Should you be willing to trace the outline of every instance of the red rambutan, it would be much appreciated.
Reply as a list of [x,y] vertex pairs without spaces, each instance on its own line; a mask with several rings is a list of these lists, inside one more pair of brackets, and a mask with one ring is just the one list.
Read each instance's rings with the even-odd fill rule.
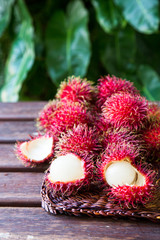
[[73,77],[68,77],[67,81],[63,81],[60,85],[60,87],[56,95],[57,99],[63,100],[61,99],[63,99],[75,102],[84,103],[82,104],[87,104],[91,103],[94,99],[96,93],[94,85],[93,87],[93,82],[89,81],[85,80],[87,79],[82,79],[79,77],[71,76]]
[[160,159],[160,121],[152,121],[147,127],[143,129],[142,134],[142,139],[144,142],[145,146],[147,150],[147,154],[148,154],[147,160],[152,162],[153,161],[159,161]]
[[123,92],[128,93],[135,95],[139,95],[139,93],[137,89],[132,85],[134,84],[130,82],[117,77],[108,75],[108,76],[103,77],[98,80],[98,82],[99,82],[97,86],[98,90],[98,99],[97,104],[99,108],[102,106],[109,96],[110,98],[112,94]]
[[54,116],[54,114],[58,108],[58,107],[60,103],[58,100],[52,100],[54,101],[49,101],[40,112],[39,115],[39,116],[37,120],[37,126],[38,128],[46,131],[47,132],[51,131],[50,130],[51,124],[52,124],[52,120]]
[[66,101],[64,101],[56,103],[56,107],[52,111],[49,105],[49,111],[48,113],[48,108],[46,108],[42,111],[38,120],[39,125],[44,128],[48,132],[52,133],[53,135],[58,137],[63,132],[65,132],[69,129],[73,128],[74,125],[82,124],[86,124],[91,125],[92,123],[92,117],[90,113],[87,108],[81,105],[80,103],[76,102]]
[[147,115],[149,122],[154,121],[152,122],[156,121],[160,121],[160,108],[157,104],[150,102],[149,101],[148,107],[148,111]]
[[147,113],[148,107],[146,99],[142,97],[138,96],[134,96],[130,94],[126,93],[118,93],[120,94],[115,94],[111,96],[111,97],[107,99],[102,108],[102,116],[107,124],[109,123],[113,125],[115,127],[122,127],[127,128],[131,130],[137,130],[143,127],[147,117]]
[[59,156],[53,160],[45,177],[45,180],[46,184],[53,194],[58,195],[62,195],[67,196],[76,194],[79,190],[85,189],[89,188],[93,177],[93,162],[87,159],[82,158],[72,153],[67,153],[67,154],[60,156]]
[[65,155],[68,152],[74,153],[81,157],[85,156],[89,156],[92,159],[94,159],[95,155],[99,152],[100,146],[99,142],[98,141],[98,136],[96,131],[95,128],[88,127],[86,124],[80,124],[76,126],[75,126],[71,129],[66,132],[68,133],[63,133],[59,139],[59,140],[56,146],[56,151],[57,155],[59,152],[61,155]]
[[40,135],[28,141],[22,142],[20,144],[20,142],[15,145],[15,151],[18,158],[23,162],[25,166],[35,166],[42,163],[47,162],[53,157],[54,153],[55,141],[53,137],[47,134],[43,135]]

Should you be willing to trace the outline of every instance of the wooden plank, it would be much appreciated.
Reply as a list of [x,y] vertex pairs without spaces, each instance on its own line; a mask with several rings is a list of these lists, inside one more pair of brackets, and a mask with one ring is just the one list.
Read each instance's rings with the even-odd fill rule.
[[30,134],[32,135],[37,131],[36,124],[34,121],[28,121],[30,122],[24,121],[16,121],[12,122],[8,121],[0,121],[0,142],[3,143],[9,142],[10,143],[14,143],[14,142],[23,140],[28,139]]
[[0,120],[32,120],[37,118],[39,110],[40,112],[41,110],[47,102],[18,102],[16,103],[0,103]]
[[28,172],[0,172],[0,205],[3,206],[12,206],[17,204],[18,205],[23,205],[27,206],[27,204],[29,204],[33,203],[39,205],[41,201],[40,190],[44,173]]
[[48,167],[48,165],[44,166],[45,167],[39,166],[35,167],[37,168],[25,167],[23,164],[16,156],[15,153],[14,149],[15,150],[14,144],[0,144],[0,172],[3,171],[3,172],[12,171],[16,172],[16,171],[36,172],[44,172]]
[[47,214],[43,209],[39,208],[0,208],[0,239],[10,239],[14,240],[21,239],[21,240],[25,239],[44,240],[53,239],[57,240],[61,239],[68,240],[97,240],[102,239],[100,240],[108,239],[106,240],[122,239],[126,239],[130,240],[135,239],[144,240],[142,239],[148,240],[152,239],[159,240],[160,232],[159,225],[151,222],[146,222],[126,220],[114,220],[109,218],[105,218],[73,217],[63,215],[55,216]]

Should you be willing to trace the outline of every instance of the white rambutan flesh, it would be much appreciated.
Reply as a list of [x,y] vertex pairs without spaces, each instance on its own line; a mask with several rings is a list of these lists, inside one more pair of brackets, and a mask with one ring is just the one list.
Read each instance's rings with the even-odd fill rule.
[[24,142],[21,144],[20,144],[19,148],[21,155],[22,156],[27,159],[30,159],[30,161],[38,162],[42,161],[47,158],[52,154],[53,144],[53,137],[43,136],[32,140]]
[[50,167],[50,171],[49,178],[52,183],[59,182],[63,182],[65,183],[75,181],[81,179],[83,179],[85,175],[84,172],[83,163],[79,157],[73,154],[67,154],[64,156],[60,156],[55,159],[52,163]]
[[142,174],[137,171],[137,169],[132,166],[130,162],[123,160],[124,161],[120,161],[112,162],[107,168],[106,166],[105,174],[105,178],[107,183],[112,187],[116,187],[125,185],[134,186],[143,186],[145,183],[145,178]]

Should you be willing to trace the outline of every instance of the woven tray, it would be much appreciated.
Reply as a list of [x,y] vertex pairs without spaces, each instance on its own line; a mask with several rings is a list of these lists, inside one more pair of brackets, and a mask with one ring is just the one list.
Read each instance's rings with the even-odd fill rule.
[[67,197],[57,196],[53,195],[53,194],[49,188],[48,190],[44,180],[41,191],[42,201],[42,207],[48,212],[52,214],[62,214],[64,213],[70,215],[79,216],[83,215],[92,216],[116,217],[120,218],[125,217],[133,219],[138,218],[148,219],[160,223],[160,186],[157,190],[153,200],[144,207],[141,207],[137,209],[122,209],[119,205],[114,203],[112,199],[108,199],[104,193],[97,190],[93,190],[89,192],[84,192],[79,193],[74,196]]

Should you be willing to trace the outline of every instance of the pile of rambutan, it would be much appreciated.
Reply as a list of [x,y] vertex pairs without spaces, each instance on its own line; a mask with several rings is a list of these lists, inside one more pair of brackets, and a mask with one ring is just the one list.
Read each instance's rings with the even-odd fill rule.
[[39,164],[50,164],[45,174],[44,180],[47,188],[51,191],[54,196],[59,196],[63,197],[72,196],[82,192],[91,191],[95,182],[95,187],[99,189],[99,193],[105,194],[108,199],[110,199],[124,208],[135,208],[143,206],[153,198],[156,188],[157,172],[159,168],[160,158],[160,108],[157,104],[148,102],[144,96],[143,98],[131,82],[109,75],[99,79],[96,86],[90,81],[73,76],[62,82],[54,100],[50,101],[39,114],[37,121],[38,135],[34,138],[29,139],[28,141],[16,144],[16,153],[18,157],[27,166],[35,167]]

